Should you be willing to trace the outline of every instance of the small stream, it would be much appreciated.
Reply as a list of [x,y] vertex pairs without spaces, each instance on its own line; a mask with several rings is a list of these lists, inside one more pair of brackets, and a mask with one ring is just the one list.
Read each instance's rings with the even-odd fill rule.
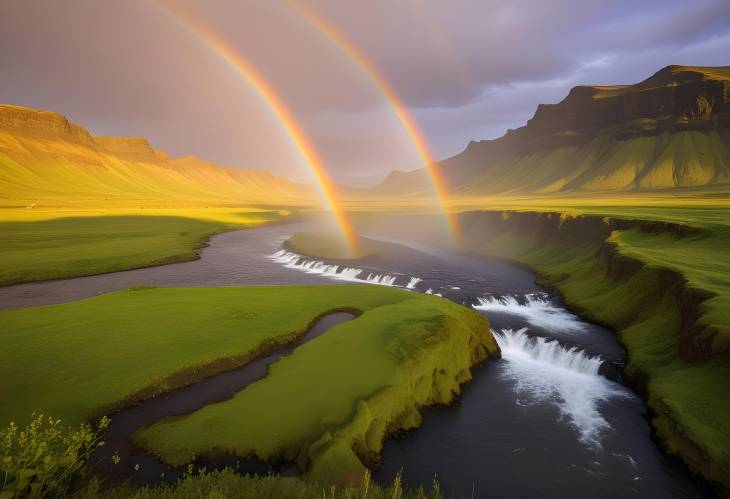
[[[612,331],[583,320],[565,308],[558,297],[537,285],[532,273],[503,261],[473,258],[423,244],[396,240],[386,253],[353,261],[322,261],[286,251],[281,246],[290,234],[308,229],[307,222],[232,232],[213,237],[197,261],[75,279],[34,283],[0,288],[0,309],[65,302],[142,284],[154,286],[217,286],[369,283],[436,295],[470,307],[487,316],[503,354],[501,359],[473,368],[474,380],[464,386],[459,400],[451,407],[425,410],[423,426],[386,441],[382,454],[384,461],[373,477],[386,485],[400,471],[406,485],[429,487],[435,475],[448,496],[577,498],[658,497],[696,498],[711,495],[704,487],[693,480],[682,464],[664,454],[653,439],[642,399],[619,382],[626,355]],[[266,374],[266,366],[291,349],[229,373],[223,373],[171,394],[149,400],[115,415],[107,436],[110,442],[105,452],[116,450],[139,468],[111,472],[143,484],[179,475],[132,445],[129,436],[137,429],[165,417],[192,412],[201,406],[223,400]],[[232,460],[243,471],[292,473],[297,471],[288,466],[272,467],[256,461]],[[339,321],[353,318],[337,315],[323,319],[321,333]]]
[[[111,424],[102,437],[105,443],[89,461],[97,464],[96,471],[116,482],[130,478],[138,484],[150,484],[158,482],[162,478],[173,480],[182,476],[184,470],[171,468],[133,443],[132,436],[137,430],[147,427],[164,418],[188,414],[207,405],[221,402],[230,399],[238,392],[266,376],[270,365],[290,354],[297,348],[323,334],[336,325],[357,318],[354,314],[346,312],[334,312],[321,317],[301,338],[278,350],[258,358],[239,368],[214,375],[188,386],[154,398],[148,399],[132,407],[118,411],[111,416]],[[241,473],[261,474],[284,471],[284,466],[272,466],[256,460],[231,458],[230,462],[215,463],[223,466],[234,464]],[[111,457],[115,454],[120,458],[119,464],[113,464]]]

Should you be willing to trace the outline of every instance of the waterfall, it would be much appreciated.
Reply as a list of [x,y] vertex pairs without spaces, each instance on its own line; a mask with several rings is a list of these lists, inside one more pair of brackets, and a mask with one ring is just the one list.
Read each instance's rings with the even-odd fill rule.
[[575,428],[581,441],[593,447],[600,447],[600,435],[611,427],[600,412],[600,404],[613,397],[628,396],[628,392],[618,385],[598,374],[602,359],[597,356],[591,356],[577,347],[567,348],[556,341],[540,337],[530,337],[527,333],[527,328],[516,331],[507,328],[493,334],[500,348],[504,362],[504,375],[512,381],[519,400],[525,405],[549,402],[555,404],[563,417]]
[[411,277],[409,282],[406,286],[407,289],[414,289],[416,285],[420,282],[421,282],[421,279],[416,277]]
[[393,286],[397,277],[385,274],[369,274],[365,281],[369,283],[382,285],[389,286]]
[[596,376],[602,363],[600,356],[591,356],[576,347],[567,348],[562,346],[558,341],[540,337],[531,337],[526,333],[527,329],[523,328],[517,331],[509,329],[504,329],[494,335],[501,350],[511,356],[518,355],[524,356],[537,363],[542,363],[572,371],[579,374]]
[[569,333],[584,331],[585,325],[578,317],[564,309],[555,305],[549,301],[546,295],[528,294],[521,303],[515,296],[496,297],[492,296],[478,298],[478,303],[472,307],[481,311],[516,315],[522,317],[532,326],[543,328],[549,331]]
[[[364,270],[356,267],[349,267],[331,264],[327,264],[321,261],[313,260],[309,260],[295,253],[281,250],[267,257],[274,261],[282,264],[287,268],[294,269],[308,273],[321,275],[328,278],[351,282],[356,282],[373,284],[385,286],[396,286],[396,276],[388,274],[383,274],[369,273],[366,277],[362,277]],[[410,277],[409,286],[420,282],[420,278]]]

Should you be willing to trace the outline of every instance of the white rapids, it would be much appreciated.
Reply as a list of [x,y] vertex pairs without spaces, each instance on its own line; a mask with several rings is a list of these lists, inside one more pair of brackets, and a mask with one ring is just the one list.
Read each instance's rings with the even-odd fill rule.
[[357,267],[350,267],[342,265],[328,264],[321,261],[313,260],[309,260],[298,254],[284,250],[280,250],[268,257],[274,261],[282,264],[286,267],[312,274],[317,274],[332,279],[351,282],[366,283],[385,286],[398,287],[404,287],[408,289],[414,289],[416,284],[422,280],[419,278],[411,277],[406,285],[401,285],[397,284],[397,276],[384,273],[369,273],[365,274],[365,270]]
[[540,337],[530,337],[524,328],[517,331],[506,329],[494,332],[494,336],[501,350],[504,362],[504,374],[514,382],[515,391],[521,403],[528,406],[534,403],[554,402],[563,417],[575,428],[581,441],[590,446],[600,447],[600,438],[603,431],[611,427],[599,410],[602,403],[613,397],[628,396],[628,392],[619,385],[598,374],[602,359],[598,356],[591,356],[577,347],[567,348],[556,341]]
[[543,328],[549,331],[573,333],[583,331],[586,327],[577,316],[564,309],[553,304],[544,296],[537,294],[527,294],[523,303],[513,296],[496,297],[492,296],[478,298],[478,303],[472,307],[481,311],[516,315],[524,318],[530,325]]

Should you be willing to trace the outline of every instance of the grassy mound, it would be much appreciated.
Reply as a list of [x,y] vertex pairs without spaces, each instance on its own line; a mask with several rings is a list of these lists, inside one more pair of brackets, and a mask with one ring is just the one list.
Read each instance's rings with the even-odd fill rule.
[[[266,461],[294,460],[315,479],[328,482],[360,478],[368,465],[376,464],[383,439],[391,432],[418,426],[421,420],[419,408],[426,405],[450,403],[460,390],[460,384],[471,378],[470,366],[497,351],[486,320],[476,312],[442,299],[410,293],[390,292],[391,303],[368,309],[356,320],[338,325],[325,335],[303,346],[271,367],[268,376],[235,395],[231,400],[207,406],[187,416],[161,421],[136,435],[136,442],[174,465],[184,465],[197,456],[230,453],[241,456],[254,455]],[[333,294],[341,295],[339,285]]]
[[120,210],[66,212],[50,213],[38,213],[33,210],[0,210],[0,285],[5,285],[42,280],[83,276],[191,260],[197,257],[197,250],[213,235],[229,230],[254,226],[280,217],[277,211],[262,211],[254,209],[147,210]]
[[21,421],[34,411],[51,414],[69,423],[79,422],[127,400],[150,395],[190,382],[212,371],[245,363],[265,342],[274,339],[286,342],[303,333],[313,319],[329,310],[347,308],[367,310],[413,298],[412,294],[390,289],[362,286],[320,287],[175,288],[144,289],[112,293],[72,303],[0,312],[0,341],[13,348],[0,348],[0,391],[9,402],[0,405],[0,422]]
[[344,240],[340,234],[323,232],[315,233],[306,233],[298,232],[293,235],[284,243],[284,247],[289,250],[296,253],[317,258],[338,259],[344,260],[362,258],[376,254],[381,243],[361,237],[358,237],[357,248],[353,251]]
[[11,403],[0,406],[0,422],[21,421],[37,410],[73,424],[241,364],[275,345],[283,345],[302,335],[316,317],[333,310],[352,309],[364,312],[358,319],[334,327],[326,334],[302,346],[272,367],[270,374],[226,403],[213,404],[187,417],[154,425],[140,440],[175,464],[187,464],[196,455],[226,448],[242,456],[254,452],[264,459],[295,458],[318,478],[328,481],[349,476],[360,478],[367,465],[375,461],[384,436],[399,428],[410,428],[420,424],[419,406],[450,402],[470,375],[470,366],[498,351],[485,319],[474,311],[438,298],[390,288],[365,286],[271,286],[238,288],[151,288],[112,293],[73,303],[0,312],[0,340],[13,348],[0,350],[0,390]]

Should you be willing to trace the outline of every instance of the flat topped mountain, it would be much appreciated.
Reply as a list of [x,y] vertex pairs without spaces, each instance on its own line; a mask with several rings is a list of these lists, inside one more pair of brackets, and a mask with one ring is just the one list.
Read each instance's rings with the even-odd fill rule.
[[139,137],[131,138],[110,137],[102,136],[95,136],[93,139],[97,149],[106,153],[128,158],[128,159],[154,161],[160,159],[156,151],[152,148],[147,139]]
[[192,157],[172,158],[162,151],[154,149],[145,138],[94,136],[81,126],[72,123],[59,113],[0,103],[0,202],[10,206],[31,204],[40,202],[73,203],[92,201],[140,204],[179,203],[232,204],[263,203],[310,203],[315,194],[311,188],[265,172],[224,167]]
[[[463,152],[438,164],[453,191],[456,195],[539,194],[554,194],[604,191],[608,192],[687,188],[730,187],[730,67],[667,66],[642,82],[632,85],[574,87],[565,99],[556,104],[541,104],[525,126],[508,132],[500,139],[471,142]],[[378,195],[424,193],[430,185],[424,171],[392,174],[372,193]]]
[[675,66],[668,66],[638,84],[614,86],[575,86],[566,98],[558,104],[538,106],[536,113],[526,126],[513,133],[522,134],[529,138],[548,137],[564,134],[569,141],[574,137],[585,137],[611,127],[617,127],[616,132],[627,134],[638,134],[659,130],[706,130],[720,119],[730,124],[730,68],[714,68]]

